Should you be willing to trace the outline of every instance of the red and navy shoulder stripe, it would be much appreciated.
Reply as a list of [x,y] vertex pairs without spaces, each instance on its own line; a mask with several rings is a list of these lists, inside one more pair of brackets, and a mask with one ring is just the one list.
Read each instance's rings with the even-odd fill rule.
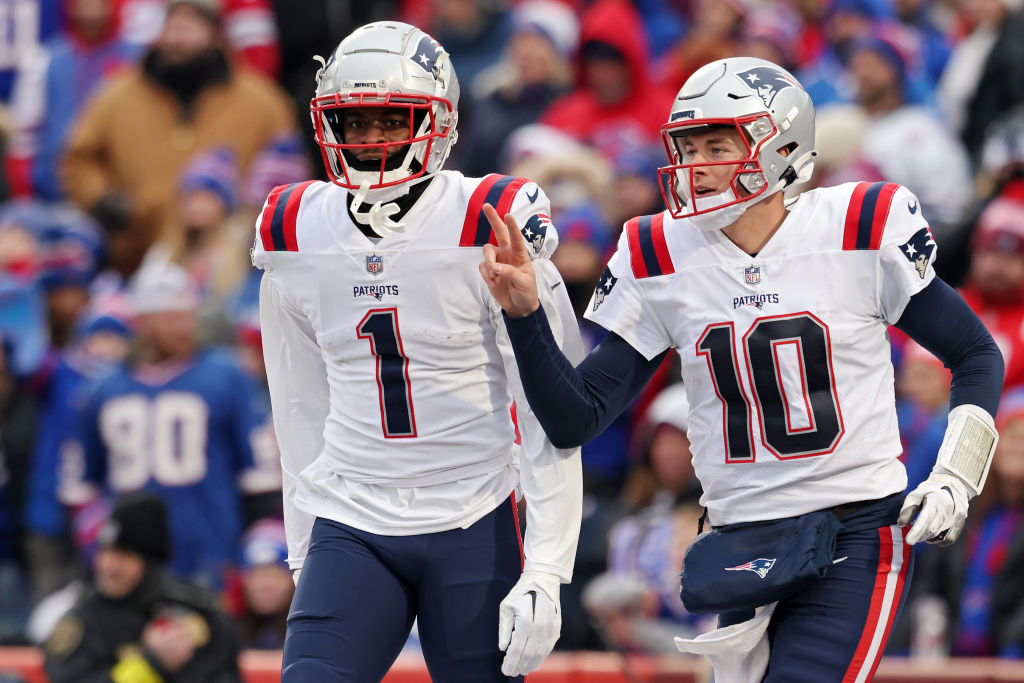
[[894,183],[878,182],[873,183],[863,182],[857,185],[850,200],[846,216],[842,246],[843,250],[878,250],[881,245],[884,228],[893,196],[900,186]]
[[489,222],[483,213],[483,205],[488,202],[495,208],[499,216],[504,217],[510,210],[515,197],[520,188],[531,181],[525,178],[490,174],[483,179],[472,194],[468,204],[460,240],[460,247],[481,247],[486,244],[497,244]]
[[651,216],[646,216],[630,219],[626,225],[627,236],[631,259],[631,265],[634,277],[638,279],[674,273],[674,267],[669,252],[664,232],[664,212]]
[[300,183],[279,186],[272,190],[263,212],[259,230],[264,250],[269,251],[298,251],[296,233],[296,219],[303,193],[317,181],[308,181]]

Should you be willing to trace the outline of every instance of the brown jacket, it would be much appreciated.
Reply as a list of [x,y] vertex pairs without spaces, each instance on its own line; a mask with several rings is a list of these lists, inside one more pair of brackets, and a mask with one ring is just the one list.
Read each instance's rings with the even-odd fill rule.
[[109,235],[108,251],[112,265],[126,274],[135,270],[147,248],[162,235],[167,226],[177,224],[176,203],[180,173],[193,155],[211,147],[228,145],[234,150],[243,174],[255,155],[276,135],[297,130],[293,106],[284,92],[273,82],[244,68],[233,68],[227,81],[208,86],[197,98],[188,114],[176,96],[146,76],[141,67],[117,75],[94,96],[73,128],[62,169],[63,180],[71,199],[87,211],[106,193],[122,192],[132,205],[132,219],[126,231]]

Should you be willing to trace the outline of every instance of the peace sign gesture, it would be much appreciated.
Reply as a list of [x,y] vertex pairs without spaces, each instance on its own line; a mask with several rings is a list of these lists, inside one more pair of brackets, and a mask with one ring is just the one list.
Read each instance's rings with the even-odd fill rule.
[[534,269],[525,241],[514,217],[509,213],[502,219],[490,204],[484,204],[483,210],[496,237],[497,246],[487,244],[483,246],[483,261],[478,268],[491,293],[509,317],[523,317],[537,310],[540,305]]

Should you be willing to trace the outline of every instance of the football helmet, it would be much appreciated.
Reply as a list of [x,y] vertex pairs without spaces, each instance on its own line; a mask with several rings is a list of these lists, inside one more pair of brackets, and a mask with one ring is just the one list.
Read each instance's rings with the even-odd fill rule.
[[[660,128],[670,164],[658,170],[662,194],[673,218],[687,217],[700,228],[710,230],[720,229],[734,222],[751,205],[785,188],[808,180],[813,169],[814,145],[814,108],[808,93],[788,71],[768,61],[747,56],[714,61],[697,70],[681,88],[671,109],[668,122]],[[690,162],[683,148],[684,136],[713,128],[730,128],[738,132],[745,146],[745,154],[739,160]],[[728,191],[710,196],[699,193],[694,178],[694,170],[714,166],[733,166]]]
[[[343,39],[327,60],[320,59],[322,67],[316,75],[317,87],[310,106],[315,138],[321,150],[326,169],[333,182],[348,189],[376,190],[396,187],[431,175],[440,170],[457,138],[459,84],[448,53],[428,34],[409,24],[382,20],[362,26]],[[375,142],[368,144],[346,144],[343,127],[346,110],[354,107],[395,108],[408,113],[409,137],[397,142]],[[360,161],[355,152],[368,148],[380,150],[380,160]]]

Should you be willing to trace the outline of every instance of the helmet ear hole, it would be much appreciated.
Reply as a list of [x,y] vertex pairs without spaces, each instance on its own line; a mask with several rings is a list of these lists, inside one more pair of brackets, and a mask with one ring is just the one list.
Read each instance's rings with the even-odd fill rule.
[[780,147],[776,150],[779,155],[784,157],[788,157],[799,145],[795,142],[791,142],[787,144]]

